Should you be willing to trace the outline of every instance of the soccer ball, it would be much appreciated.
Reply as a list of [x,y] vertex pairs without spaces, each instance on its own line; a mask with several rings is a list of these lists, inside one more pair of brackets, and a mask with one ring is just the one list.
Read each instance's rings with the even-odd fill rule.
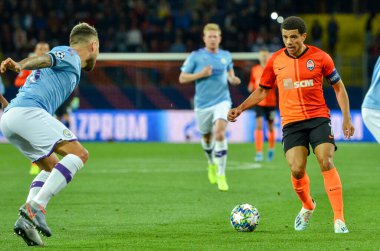
[[250,232],[254,231],[259,223],[260,219],[260,216],[258,210],[253,206],[247,203],[243,203],[238,205],[234,207],[230,215],[230,220],[232,227],[236,230],[240,232]]

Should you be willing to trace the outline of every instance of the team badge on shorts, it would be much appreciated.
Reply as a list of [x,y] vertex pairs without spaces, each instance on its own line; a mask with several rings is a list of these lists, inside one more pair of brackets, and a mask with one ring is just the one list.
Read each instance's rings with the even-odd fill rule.
[[307,70],[308,68],[310,71],[314,69],[315,65],[313,60],[309,59],[306,63]]
[[72,138],[73,136],[72,132],[70,130],[66,129],[63,130],[63,135],[67,138]]

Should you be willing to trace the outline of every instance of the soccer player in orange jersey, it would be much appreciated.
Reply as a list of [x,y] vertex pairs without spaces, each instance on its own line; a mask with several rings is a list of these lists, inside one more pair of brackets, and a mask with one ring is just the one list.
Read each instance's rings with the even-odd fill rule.
[[348,140],[354,133],[354,128],[351,121],[348,96],[344,85],[338,73],[330,56],[318,48],[304,44],[307,35],[305,22],[299,17],[292,16],[285,19],[281,26],[282,39],[286,47],[274,53],[270,58],[265,68],[260,81],[260,88],[256,89],[246,100],[237,107],[230,110],[228,114],[228,120],[233,122],[245,110],[257,104],[269,94],[269,90],[277,84],[279,92],[279,106],[283,129],[283,146],[286,158],[291,171],[291,180],[294,189],[302,203],[302,208],[295,220],[295,230],[305,230],[315,209],[316,205],[310,194],[309,178],[306,172],[307,158],[309,154],[309,145],[311,145],[320,167],[324,180],[324,186],[334,213],[334,233],[349,233],[343,214],[343,207],[342,186],[340,177],[333,161],[333,156],[336,149],[333,132],[331,127],[330,114],[323,95],[322,83],[324,76],[333,88],[343,116],[342,128],[345,136]]
[[[19,88],[24,85],[27,78],[27,77],[31,74],[32,70],[23,69],[18,75],[15,80],[14,85]],[[40,56],[48,52],[49,52],[50,48],[49,49],[49,44],[45,42],[40,42],[35,45],[34,55],[36,56]]]
[[[27,78],[32,72],[32,70],[22,69],[24,70],[20,71],[15,80],[14,85],[19,88],[21,88],[25,83]],[[48,43],[44,42],[40,42],[35,45],[34,55],[37,56],[41,56],[49,52],[50,48]],[[30,169],[29,174],[33,175],[37,175],[38,174],[40,170],[38,166],[34,163],[32,162]]]
[[[254,138],[256,150],[255,162],[259,162],[263,161],[263,145],[264,139],[263,122],[263,116],[267,122],[268,130],[267,138],[268,136],[268,153],[267,160],[272,161],[274,156],[275,136],[274,123],[277,100],[275,88],[272,88],[269,93],[267,97],[265,98],[255,106],[256,116],[256,127],[254,133]],[[252,66],[250,80],[248,87],[248,91],[252,92],[258,88],[259,88],[260,79],[263,72],[265,66],[268,60],[270,55],[268,49],[261,49],[259,52],[259,64]]]

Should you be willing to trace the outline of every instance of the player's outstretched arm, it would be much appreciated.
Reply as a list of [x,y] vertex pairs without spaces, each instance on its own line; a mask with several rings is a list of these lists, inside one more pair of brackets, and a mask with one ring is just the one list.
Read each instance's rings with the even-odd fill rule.
[[343,123],[342,127],[344,135],[348,140],[354,133],[354,126],[352,125],[350,112],[349,99],[347,94],[346,89],[341,79],[337,82],[333,86],[336,96],[338,103],[342,112],[343,118]]
[[36,69],[47,68],[52,66],[52,61],[51,56],[50,56],[46,54],[45,55],[39,56],[35,56],[27,58],[19,62],[19,65],[20,63],[22,69],[34,70]]
[[261,87],[257,88],[254,92],[250,94],[250,96],[237,107],[230,110],[227,117],[228,121],[233,122],[235,122],[238,116],[244,111],[252,107],[258,103],[266,97],[269,93],[270,89],[265,89]]
[[1,73],[3,73],[7,70],[11,70],[17,72],[18,74],[21,70],[25,69],[32,70],[50,67],[52,66],[52,60],[50,56],[48,55],[44,55],[40,56],[35,56],[26,58],[19,62],[17,62],[10,58],[5,59],[7,60],[2,61],[0,68]]

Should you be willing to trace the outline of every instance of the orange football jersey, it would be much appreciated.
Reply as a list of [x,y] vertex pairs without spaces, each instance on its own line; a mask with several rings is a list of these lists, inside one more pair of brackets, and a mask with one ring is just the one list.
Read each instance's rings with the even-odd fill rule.
[[323,78],[327,77],[330,83],[333,84],[340,80],[340,75],[336,72],[334,64],[330,56],[325,52],[313,46],[308,45],[306,49],[301,55],[296,58],[291,57],[284,48],[274,53],[268,61],[260,81],[260,86],[264,88],[273,88],[276,83],[279,91],[279,108],[283,126],[289,123],[305,120],[318,117],[323,117],[330,118],[330,112],[326,104],[323,92]]
[[[260,79],[262,75],[264,68],[260,64],[256,64],[258,65],[253,66],[251,70],[251,74],[250,78],[249,87],[253,89],[251,90],[254,90],[258,88],[260,83]],[[277,98],[275,88],[272,88],[269,93],[268,96],[258,103],[257,105],[262,106],[268,106],[273,107],[277,105]]]
[[25,69],[21,71],[16,78],[14,83],[16,87],[20,87],[24,85],[28,76],[31,74],[32,70],[25,70]]

